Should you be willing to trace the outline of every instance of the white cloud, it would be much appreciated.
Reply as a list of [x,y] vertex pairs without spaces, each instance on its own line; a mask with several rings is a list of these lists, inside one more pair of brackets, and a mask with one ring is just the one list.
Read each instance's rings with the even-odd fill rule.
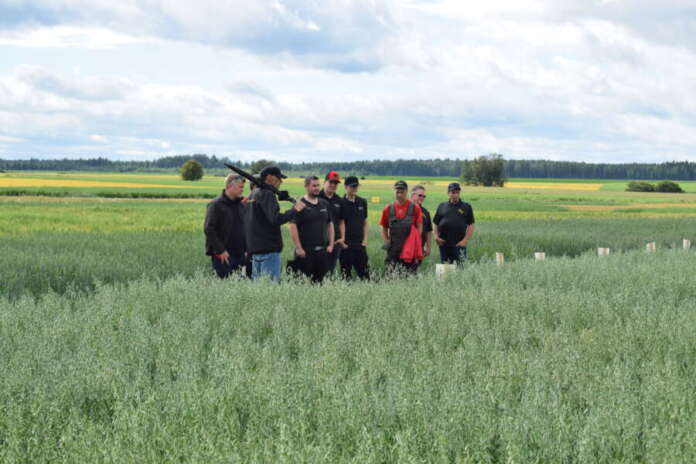
[[[39,152],[85,153],[92,150],[130,156],[154,156],[164,153],[205,152],[253,157],[261,153],[296,159],[348,159],[356,157],[455,156],[500,152],[513,157],[538,157],[616,161],[636,159],[696,159],[696,70],[696,54],[692,36],[678,31],[695,17],[688,2],[666,5],[655,1],[639,0],[643,15],[633,12],[628,2],[524,0],[512,4],[498,0],[475,4],[453,0],[396,2],[333,0],[327,2],[264,0],[257,2],[122,1],[53,0],[49,2],[21,1],[0,9],[0,49],[23,48],[14,60],[0,58],[0,122],[6,147],[29,155]],[[113,57],[117,64],[101,73],[89,58]],[[57,46],[64,69],[45,58],[42,49]],[[657,28],[674,29],[669,35],[648,30],[649,19]],[[132,66],[131,54],[147,57]],[[207,44],[191,52],[188,42]],[[245,52],[209,52],[220,49]],[[211,54],[205,59],[196,50]]]

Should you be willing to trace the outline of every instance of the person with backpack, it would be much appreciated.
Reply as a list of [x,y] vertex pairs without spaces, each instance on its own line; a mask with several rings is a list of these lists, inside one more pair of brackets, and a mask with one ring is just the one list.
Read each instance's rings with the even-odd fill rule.
[[[422,247],[421,239],[423,223],[421,207],[407,199],[408,184],[401,179],[394,184],[395,194],[395,201],[389,204],[384,208],[379,222],[384,243],[383,247],[386,251],[385,263],[388,269],[415,272],[418,266],[418,249],[412,249]],[[405,246],[416,255],[412,258],[404,257]],[[415,246],[412,239],[417,239]],[[422,249],[419,257],[422,259]]]

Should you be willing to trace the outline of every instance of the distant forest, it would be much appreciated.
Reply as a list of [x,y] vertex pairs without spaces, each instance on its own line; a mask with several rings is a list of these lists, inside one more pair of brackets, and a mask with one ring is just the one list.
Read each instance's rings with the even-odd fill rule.
[[[636,163],[615,164],[541,160],[505,160],[505,175],[509,178],[553,178],[653,180],[658,179],[683,180],[696,180],[696,162],[668,162],[656,164]],[[113,172],[175,172],[185,161],[193,159],[201,163],[207,172],[220,173],[227,172],[222,162],[231,162],[243,168],[250,168],[252,164],[203,154],[170,156],[150,161],[115,161],[104,158],[82,159],[54,159],[0,160],[0,170],[90,171]],[[438,159],[416,160],[398,159],[344,162],[276,163],[284,170],[296,175],[311,173],[321,173],[336,169],[344,175],[375,176],[430,176],[461,177],[462,159]]]

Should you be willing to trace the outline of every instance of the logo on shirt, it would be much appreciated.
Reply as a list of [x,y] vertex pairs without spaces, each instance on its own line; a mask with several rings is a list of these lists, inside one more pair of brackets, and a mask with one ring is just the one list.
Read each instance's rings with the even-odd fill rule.
[[325,208],[318,210],[322,213],[326,213],[329,211]]
[[460,208],[459,210],[458,208],[458,212],[461,214],[465,214],[464,210]]
[[364,208],[361,206],[360,205],[357,209],[360,211],[362,211]]

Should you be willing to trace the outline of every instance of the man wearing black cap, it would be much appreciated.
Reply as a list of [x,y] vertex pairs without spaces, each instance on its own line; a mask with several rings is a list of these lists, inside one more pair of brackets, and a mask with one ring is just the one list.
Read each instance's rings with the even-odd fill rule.
[[331,207],[328,201],[318,197],[320,190],[319,178],[315,176],[307,176],[304,182],[306,193],[300,201],[305,204],[305,209],[297,214],[291,221],[289,225],[290,234],[295,246],[296,263],[299,270],[310,278],[315,283],[321,283],[328,271],[328,255],[334,248],[334,232],[331,217]]
[[331,215],[334,226],[335,242],[333,252],[329,254],[329,272],[333,273],[343,248],[345,241],[345,225],[343,215],[343,200],[336,192],[338,184],[341,182],[339,173],[335,171],[330,171],[325,177],[324,187],[318,196],[329,202],[332,208]]
[[[280,256],[283,246],[280,226],[293,218],[297,213],[303,210],[306,205],[302,202],[296,202],[292,209],[280,214],[280,208],[276,196],[271,189],[263,188],[255,188],[250,195],[245,218],[247,251],[252,255],[252,278],[256,279],[264,275],[269,276],[272,280],[279,281],[281,268]],[[260,174],[261,181],[277,190],[285,177],[277,166],[268,166],[263,169]]]
[[353,268],[360,279],[369,279],[368,256],[366,251],[369,228],[369,224],[367,220],[367,200],[357,195],[359,184],[358,178],[354,176],[348,176],[345,180],[345,189],[346,193],[343,199],[343,213],[345,228],[345,244],[340,256],[340,263],[343,276],[347,279],[351,278]]
[[439,246],[442,263],[451,263],[462,264],[467,257],[467,248],[468,242],[475,229],[475,222],[473,210],[470,204],[461,201],[460,196],[461,189],[459,183],[451,183],[448,187],[448,194],[449,200],[440,204],[433,219],[435,239]]
[[402,250],[411,231],[411,227],[415,226],[419,234],[422,234],[422,212],[419,206],[413,203],[407,199],[407,182],[400,180],[394,184],[395,194],[395,201],[385,207],[382,213],[380,221],[382,236],[387,253],[385,261],[388,267],[393,269],[399,266],[404,269],[414,272],[417,268],[417,264],[404,262],[400,257]]
[[226,177],[222,194],[208,204],[204,225],[204,229],[206,240],[206,254],[211,256],[213,269],[220,278],[227,278],[230,274],[243,268],[245,275],[250,276],[251,272],[251,264],[246,251],[244,220],[245,207],[243,199],[245,180],[242,176],[235,173]]

